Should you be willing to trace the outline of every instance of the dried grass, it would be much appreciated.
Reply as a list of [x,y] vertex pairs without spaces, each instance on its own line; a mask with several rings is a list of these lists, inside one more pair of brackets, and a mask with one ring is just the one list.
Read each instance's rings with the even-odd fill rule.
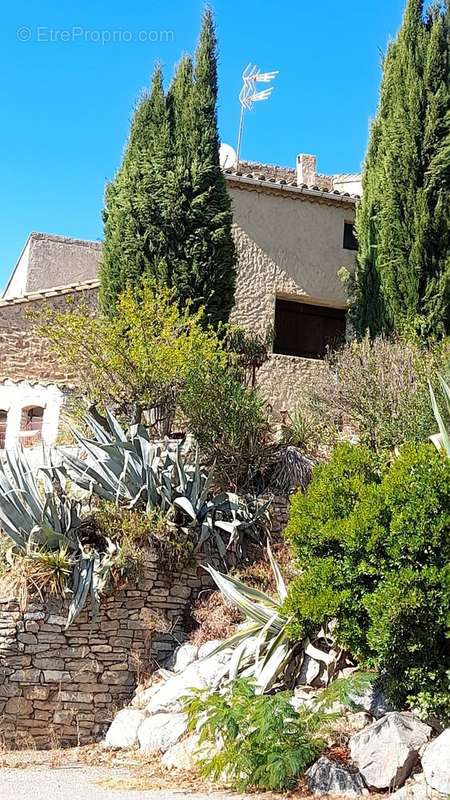
[[188,638],[190,642],[198,646],[215,639],[225,639],[232,635],[237,625],[241,620],[240,612],[225,602],[219,591],[215,591],[208,595],[202,594],[194,603],[191,610],[191,615],[199,627],[192,631]]

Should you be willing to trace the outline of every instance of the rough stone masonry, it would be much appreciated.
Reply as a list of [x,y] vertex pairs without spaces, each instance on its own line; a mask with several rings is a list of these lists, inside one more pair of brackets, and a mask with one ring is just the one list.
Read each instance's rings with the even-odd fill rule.
[[182,638],[182,624],[186,605],[202,586],[210,585],[210,578],[197,562],[171,575],[160,567],[157,554],[147,551],[144,575],[138,586],[130,585],[103,598],[98,616],[92,621],[90,610],[84,610],[66,631],[67,602],[53,599],[31,602],[23,613],[20,609],[17,600],[6,597],[0,599],[0,735],[7,747],[22,746],[30,742],[39,747],[47,747],[57,743],[85,743],[98,737],[112,719],[114,712],[129,699],[139,678],[157,664],[162,663]]

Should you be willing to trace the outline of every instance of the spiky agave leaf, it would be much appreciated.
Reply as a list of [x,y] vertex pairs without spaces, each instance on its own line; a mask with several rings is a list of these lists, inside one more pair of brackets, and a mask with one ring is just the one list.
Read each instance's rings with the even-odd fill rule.
[[285,595],[286,588],[279,569],[268,545],[269,558],[276,582],[278,597],[274,598],[259,590],[245,584],[237,578],[220,573],[211,566],[205,567],[226,599],[241,611],[246,621],[235,634],[216,648],[215,654],[231,648],[233,652],[228,669],[228,674],[231,679],[239,675],[255,678],[260,690],[265,691],[272,686],[280,679],[287,664],[293,658],[299,644],[290,640],[287,631],[287,627],[290,620],[282,611],[282,605]]
[[213,468],[207,470],[201,466],[198,446],[192,463],[184,458],[181,442],[167,442],[163,445],[152,442],[146,429],[140,424],[131,426],[128,437],[112,414],[107,412],[110,435],[89,417],[85,420],[95,439],[88,439],[74,430],[76,440],[85,453],[85,459],[63,452],[63,459],[66,473],[78,486],[118,505],[150,511],[156,508],[168,515],[169,525],[175,519],[178,527],[196,529],[198,550],[211,540],[225,562],[228,549],[233,549],[242,554],[244,537],[248,536],[259,542],[260,532],[257,523],[266,513],[270,501],[252,508],[245,500],[232,493],[212,494]]
[[[439,429],[439,433],[429,437],[438,450],[443,449],[450,459],[450,429],[449,424],[444,421],[443,415],[437,401],[431,382],[429,382],[429,387],[433,411]],[[447,417],[450,417],[450,386],[442,376],[438,376],[443,391],[446,407]]]

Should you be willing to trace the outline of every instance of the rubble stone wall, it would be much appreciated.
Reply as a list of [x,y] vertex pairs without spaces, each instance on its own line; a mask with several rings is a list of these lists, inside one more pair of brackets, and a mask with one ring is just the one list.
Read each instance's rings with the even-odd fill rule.
[[[56,599],[31,600],[22,612],[16,599],[0,593],[0,742],[9,747],[33,746],[42,747],[90,742],[101,736],[117,710],[130,700],[138,682],[153,669],[163,665],[177,645],[183,641],[185,624],[190,604],[202,589],[212,588],[212,580],[201,566],[206,560],[221,568],[214,556],[203,554],[177,572],[171,571],[161,563],[158,554],[148,549],[145,554],[145,565],[142,580],[103,596],[97,618],[93,619],[89,607],[81,612],[72,625],[66,630],[68,602]],[[287,498],[280,496],[273,499],[271,515],[273,533],[280,533],[287,521]]]
[[130,585],[103,598],[97,618],[93,620],[90,610],[84,610],[66,631],[67,602],[54,599],[30,602],[26,611],[22,612],[17,601],[6,596],[0,600],[0,735],[7,746],[19,746],[30,743],[43,748],[56,743],[81,743],[91,741],[101,734],[117,709],[129,700],[138,681],[144,674],[162,663],[183,638],[183,621],[187,605],[203,586],[210,586],[210,578],[200,566],[200,561],[185,567],[178,573],[169,573],[160,566],[156,554],[148,551],[143,579],[136,585]]

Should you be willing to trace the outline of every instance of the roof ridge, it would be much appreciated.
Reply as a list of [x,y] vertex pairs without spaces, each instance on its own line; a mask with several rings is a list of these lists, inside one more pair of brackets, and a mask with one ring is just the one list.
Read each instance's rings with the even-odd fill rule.
[[329,199],[337,201],[354,203],[360,199],[360,195],[342,191],[335,189],[324,189],[316,185],[299,184],[295,181],[288,183],[285,179],[267,178],[261,173],[249,173],[244,170],[238,170],[234,167],[225,170],[224,173],[226,179],[235,181],[250,185],[263,185],[267,187],[275,187],[279,189],[299,194],[305,194],[311,197],[317,196],[317,199],[325,196]]
[[36,290],[27,293],[19,297],[15,297],[7,299],[0,298],[0,307],[3,307],[28,302],[71,293],[72,292],[80,292],[85,290],[98,288],[100,284],[100,279],[89,279],[87,280],[58,286],[47,289],[40,290]]
[[40,231],[32,231],[29,235],[29,240],[42,239],[72,244],[86,246],[102,247],[102,242],[100,241],[67,236],[58,234],[48,233]]

